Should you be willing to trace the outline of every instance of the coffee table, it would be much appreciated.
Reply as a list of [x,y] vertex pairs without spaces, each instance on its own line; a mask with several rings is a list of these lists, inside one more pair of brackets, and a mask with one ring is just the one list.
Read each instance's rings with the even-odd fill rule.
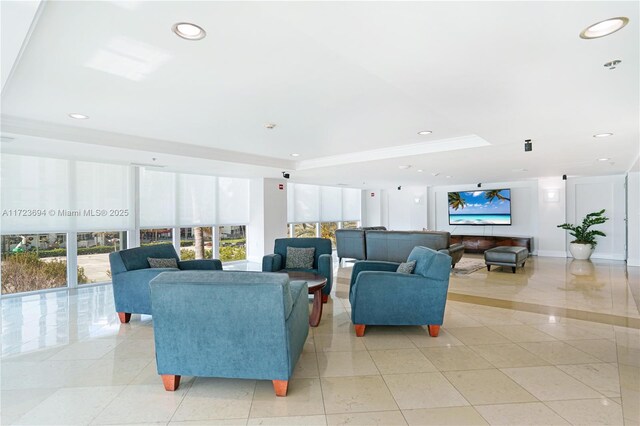
[[318,327],[322,314],[322,289],[327,285],[327,280],[324,276],[306,272],[288,271],[289,278],[293,281],[306,281],[308,285],[308,294],[313,294],[313,305],[309,320],[309,325],[312,327]]

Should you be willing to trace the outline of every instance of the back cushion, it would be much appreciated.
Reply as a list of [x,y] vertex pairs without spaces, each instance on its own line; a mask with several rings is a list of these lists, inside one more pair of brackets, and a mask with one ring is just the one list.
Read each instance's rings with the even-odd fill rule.
[[175,258],[177,262],[179,259],[172,244],[159,244],[155,245],[134,248],[120,251],[119,253],[125,267],[129,271],[149,268],[149,263],[147,258]]

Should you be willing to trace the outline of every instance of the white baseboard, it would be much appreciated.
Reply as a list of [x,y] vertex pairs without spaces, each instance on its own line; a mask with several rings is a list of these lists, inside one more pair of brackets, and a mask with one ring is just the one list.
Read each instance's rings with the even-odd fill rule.
[[625,254],[599,254],[593,253],[591,257],[591,258],[595,259],[612,260],[616,260],[625,261],[626,259],[624,255]]
[[565,258],[569,256],[568,255],[567,252],[563,251],[547,250],[538,250],[537,253],[538,256],[549,257]]
[[640,266],[640,259],[627,259],[627,265],[630,266],[636,267]]

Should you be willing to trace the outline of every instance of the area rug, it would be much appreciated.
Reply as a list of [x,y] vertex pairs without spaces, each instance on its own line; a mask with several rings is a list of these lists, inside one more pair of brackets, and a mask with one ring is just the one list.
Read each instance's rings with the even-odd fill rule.
[[462,259],[454,266],[456,267],[452,269],[452,273],[458,275],[465,275],[470,274],[483,268],[486,266],[484,262],[479,260],[471,259]]

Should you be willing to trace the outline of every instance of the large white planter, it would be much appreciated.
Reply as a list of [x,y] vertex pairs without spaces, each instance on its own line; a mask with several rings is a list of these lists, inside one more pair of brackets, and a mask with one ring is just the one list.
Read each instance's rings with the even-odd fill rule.
[[570,243],[569,250],[572,255],[574,259],[581,260],[585,260],[589,259],[593,251],[591,244],[586,244]]

